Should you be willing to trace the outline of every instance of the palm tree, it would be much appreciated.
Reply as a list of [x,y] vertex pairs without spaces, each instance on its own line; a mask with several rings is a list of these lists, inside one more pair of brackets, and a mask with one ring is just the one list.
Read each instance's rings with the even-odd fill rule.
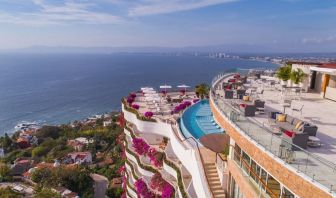
[[207,84],[203,83],[199,85],[198,84],[195,88],[195,91],[196,95],[202,99],[203,99],[208,96],[209,92],[209,86]]
[[291,72],[292,68],[291,65],[287,65],[283,66],[278,69],[276,74],[279,79],[284,81],[288,81],[289,80],[291,76]]
[[303,70],[299,68],[291,72],[290,78],[291,80],[294,84],[298,84],[302,82],[306,76],[306,75],[303,71]]

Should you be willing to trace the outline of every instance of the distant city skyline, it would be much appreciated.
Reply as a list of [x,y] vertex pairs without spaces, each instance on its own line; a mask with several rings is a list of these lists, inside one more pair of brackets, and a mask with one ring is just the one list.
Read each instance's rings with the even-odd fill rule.
[[62,0],[58,1],[46,0],[0,0],[0,49],[9,49],[26,48],[32,46],[47,46],[56,47],[60,46],[91,47],[141,47],[152,46],[177,48],[195,46],[220,46],[224,49],[235,52],[336,52],[336,0],[278,0],[274,1],[260,0],[143,0],[102,0],[98,1],[82,0]]

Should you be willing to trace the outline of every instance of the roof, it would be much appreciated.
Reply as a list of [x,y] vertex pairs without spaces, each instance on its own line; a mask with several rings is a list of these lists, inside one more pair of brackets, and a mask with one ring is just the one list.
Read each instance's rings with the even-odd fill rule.
[[285,63],[290,64],[295,64],[310,65],[322,65],[323,63],[314,62],[310,62],[298,61],[289,61]]
[[323,64],[317,67],[331,68],[329,69],[336,69],[336,63],[327,63]]
[[92,179],[96,182],[103,181],[108,181],[108,180],[105,176],[97,174],[92,174],[90,175]]

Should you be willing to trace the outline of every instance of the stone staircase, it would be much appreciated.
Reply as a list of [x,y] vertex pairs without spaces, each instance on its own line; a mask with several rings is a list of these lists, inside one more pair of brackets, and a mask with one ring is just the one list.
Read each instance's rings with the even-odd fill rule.
[[217,171],[215,163],[205,163],[204,166],[205,171],[209,184],[212,194],[213,192],[214,198],[225,198],[225,192],[221,185],[219,177]]

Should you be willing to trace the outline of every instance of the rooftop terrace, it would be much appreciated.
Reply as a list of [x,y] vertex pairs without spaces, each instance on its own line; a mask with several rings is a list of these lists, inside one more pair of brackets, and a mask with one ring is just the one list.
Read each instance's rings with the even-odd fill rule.
[[[212,97],[218,107],[222,112],[228,118],[249,137],[270,152],[277,156],[299,172],[311,178],[324,186],[328,189],[335,192],[336,180],[336,165],[332,162],[336,162],[336,134],[334,131],[336,124],[335,118],[336,114],[336,102],[320,98],[319,94],[315,93],[307,93],[297,94],[289,92],[285,94],[279,87],[277,90],[277,85],[268,87],[265,83],[252,80],[245,87],[249,89],[263,89],[263,94],[256,94],[255,97],[265,101],[265,113],[249,117],[243,116],[235,104],[242,102],[238,99],[225,99],[216,94],[223,91],[217,86],[215,86],[214,93],[217,95],[212,95]],[[300,119],[314,124],[318,126],[318,131],[316,136],[321,140],[322,146],[318,148],[299,149],[291,154],[291,159],[285,158],[281,155],[280,147],[282,139],[278,132],[269,125],[268,112],[273,111],[283,112],[282,102],[284,98],[292,100],[292,106],[303,106],[302,115],[298,112],[294,112],[289,108],[286,109],[286,113]],[[224,75],[216,81],[215,85],[228,81],[234,75]],[[235,112],[237,117],[232,120],[232,112]]]

